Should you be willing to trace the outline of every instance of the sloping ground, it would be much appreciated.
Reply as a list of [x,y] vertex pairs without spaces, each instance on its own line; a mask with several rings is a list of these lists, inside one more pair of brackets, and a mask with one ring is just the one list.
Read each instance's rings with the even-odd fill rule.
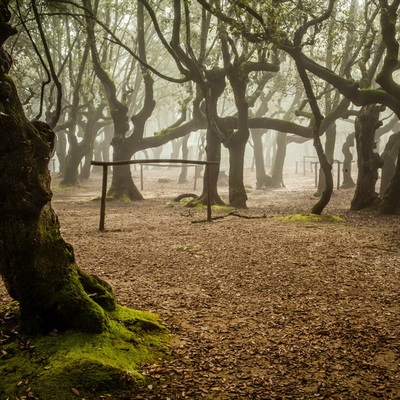
[[[350,399],[400,399],[400,221],[398,217],[384,218],[367,213],[348,213],[352,192],[336,191],[326,213],[338,215],[344,219],[340,222],[325,220],[287,221],[280,217],[287,214],[308,213],[315,201],[312,177],[286,177],[288,188],[279,190],[249,191],[249,209],[240,212],[243,216],[264,217],[248,219],[231,216],[209,223],[192,223],[205,218],[205,211],[190,209],[169,202],[175,195],[193,190],[191,184],[180,186],[174,183],[177,172],[148,170],[143,194],[149,200],[132,204],[113,202],[107,203],[106,232],[98,233],[99,203],[88,200],[100,192],[100,180],[94,180],[76,189],[55,189],[54,207],[59,215],[64,238],[73,245],[80,265],[87,271],[105,278],[114,288],[122,305],[159,314],[174,336],[168,359],[143,366],[143,372],[155,379],[142,394],[131,399]],[[5,289],[0,285],[0,299],[6,301]],[[213,215],[225,215],[228,211],[218,210]],[[166,177],[172,181],[157,182]]]

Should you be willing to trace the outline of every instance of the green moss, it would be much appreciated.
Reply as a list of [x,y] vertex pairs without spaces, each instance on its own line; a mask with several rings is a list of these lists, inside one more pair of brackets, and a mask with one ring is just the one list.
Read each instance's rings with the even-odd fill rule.
[[168,340],[167,330],[158,323],[156,315],[150,313],[137,311],[118,306],[116,310],[108,313],[110,324],[109,329],[101,334],[89,334],[70,331],[63,333],[55,332],[51,335],[39,337],[29,340],[17,334],[1,346],[0,371],[1,380],[0,391],[0,398],[14,398],[31,392],[35,396],[42,399],[72,400],[77,393],[84,399],[98,399],[102,395],[110,394],[115,398],[124,393],[135,394],[145,382],[145,377],[138,371],[141,365],[148,362],[161,354]]
[[290,215],[283,217],[278,217],[279,220],[286,222],[299,222],[303,223],[318,222],[343,222],[343,219],[337,216],[332,215],[328,215],[306,214],[296,214],[294,215]]
[[156,137],[160,137],[167,136],[172,130],[171,128],[167,128],[160,131],[156,132],[154,132],[154,136]]
[[[202,203],[195,200],[189,200],[185,205],[188,207],[193,207],[200,210],[205,210],[207,209],[207,205],[202,204]],[[214,211],[220,211],[229,212],[235,210],[235,207],[234,207],[227,205],[212,205],[211,208]]]
[[181,246],[174,246],[173,249],[174,251],[179,252],[197,253],[201,252],[202,254],[203,252],[200,245],[185,245]]

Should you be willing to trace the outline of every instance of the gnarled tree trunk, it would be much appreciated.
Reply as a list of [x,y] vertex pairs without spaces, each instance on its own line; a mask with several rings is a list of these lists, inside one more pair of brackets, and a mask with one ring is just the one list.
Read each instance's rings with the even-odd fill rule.
[[[101,332],[107,327],[108,321],[105,310],[115,309],[115,298],[109,285],[97,278],[84,274],[76,264],[72,247],[63,240],[60,234],[58,219],[51,206],[50,174],[48,168],[49,158],[53,149],[55,134],[47,124],[39,122],[31,123],[26,119],[13,82],[8,75],[11,62],[10,56],[1,47],[0,52],[0,191],[0,273],[10,296],[19,302],[21,327],[26,332],[40,332],[55,329],[70,328],[92,332]],[[0,10],[0,45],[15,32],[8,23],[10,15],[7,9],[7,2],[2,0]],[[88,292],[96,295],[88,297]]]
[[378,206],[380,200],[375,188],[378,177],[378,168],[381,168],[383,164],[381,157],[374,150],[376,145],[375,140],[375,131],[380,126],[379,115],[381,111],[381,107],[374,104],[362,107],[355,121],[355,135],[358,158],[358,175],[357,184],[354,196],[351,203],[351,210],[355,211],[370,207]]

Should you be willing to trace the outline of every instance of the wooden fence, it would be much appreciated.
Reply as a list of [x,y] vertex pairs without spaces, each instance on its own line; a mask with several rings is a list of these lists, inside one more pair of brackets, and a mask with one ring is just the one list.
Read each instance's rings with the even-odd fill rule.
[[[137,164],[164,164],[162,163],[201,165],[219,165],[219,161],[201,161],[193,160],[171,159],[144,159],[140,160],[132,160],[108,162],[100,161],[91,161],[91,164],[95,166],[103,166],[102,185],[101,203],[100,212],[100,217],[99,230],[104,232],[105,226],[105,220],[106,198],[107,190],[108,168],[110,166],[117,166]],[[207,185],[208,183],[207,192],[207,221],[211,222],[212,218],[211,211],[211,194],[210,173],[210,169],[206,167],[207,179]]]

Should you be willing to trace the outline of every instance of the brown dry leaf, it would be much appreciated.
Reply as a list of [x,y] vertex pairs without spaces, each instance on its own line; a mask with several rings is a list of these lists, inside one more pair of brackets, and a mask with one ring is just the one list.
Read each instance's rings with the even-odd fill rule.
[[77,397],[82,397],[79,391],[75,388],[71,388],[71,392]]

